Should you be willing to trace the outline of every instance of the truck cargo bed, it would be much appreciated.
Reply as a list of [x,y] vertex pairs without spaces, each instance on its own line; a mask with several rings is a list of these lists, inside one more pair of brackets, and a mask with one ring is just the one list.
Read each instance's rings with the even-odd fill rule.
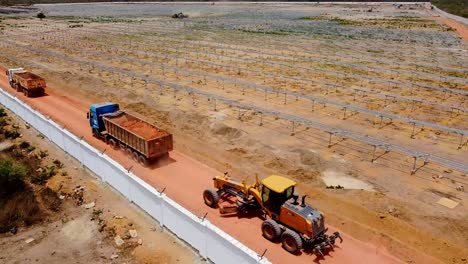
[[106,128],[106,132],[123,143],[144,155],[149,159],[161,156],[166,154],[173,149],[172,136],[171,134],[139,118],[125,112],[120,111],[114,113],[102,115]]
[[29,96],[36,95],[43,95],[45,90],[46,84],[45,80],[39,76],[34,74],[30,72],[18,72],[13,74],[13,88],[16,88],[17,91],[21,91],[25,93],[25,95]]

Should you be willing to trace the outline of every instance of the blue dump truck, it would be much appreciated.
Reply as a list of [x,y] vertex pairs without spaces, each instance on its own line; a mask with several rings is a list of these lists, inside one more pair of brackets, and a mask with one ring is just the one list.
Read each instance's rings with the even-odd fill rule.
[[171,134],[135,116],[120,110],[118,104],[109,102],[105,102],[91,105],[90,110],[87,115],[94,136],[103,140],[114,149],[122,149],[130,157],[144,165],[147,165],[153,161],[162,158],[168,157],[169,153],[173,148],[173,140]]

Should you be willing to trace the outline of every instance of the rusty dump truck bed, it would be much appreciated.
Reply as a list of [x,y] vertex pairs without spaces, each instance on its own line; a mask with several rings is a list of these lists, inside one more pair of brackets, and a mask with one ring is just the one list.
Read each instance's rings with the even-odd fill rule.
[[28,89],[41,88],[45,88],[46,84],[45,80],[41,77],[37,75],[30,72],[23,72],[21,73],[15,73],[13,79],[18,83],[24,88]]
[[106,132],[144,155],[149,159],[158,157],[166,154],[173,149],[172,135],[166,131],[162,130],[151,124],[137,117],[122,111],[103,115],[103,119],[106,127]]

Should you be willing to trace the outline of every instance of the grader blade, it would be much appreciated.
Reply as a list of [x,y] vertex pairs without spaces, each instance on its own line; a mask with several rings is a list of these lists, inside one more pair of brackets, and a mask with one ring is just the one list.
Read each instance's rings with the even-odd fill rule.
[[238,213],[239,207],[236,205],[232,205],[228,206],[220,206],[219,208],[220,214],[234,214]]

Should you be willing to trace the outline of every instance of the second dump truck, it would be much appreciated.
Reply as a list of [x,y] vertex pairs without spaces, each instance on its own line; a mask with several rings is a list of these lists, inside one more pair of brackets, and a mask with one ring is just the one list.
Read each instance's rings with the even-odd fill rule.
[[37,75],[27,71],[22,68],[18,68],[14,69],[9,69],[5,72],[8,77],[9,81],[11,87],[15,89],[19,92],[23,92],[27,97],[36,96],[40,96],[44,95],[45,90],[46,86],[46,81],[41,77]]
[[118,104],[109,102],[90,105],[90,110],[87,114],[92,130],[93,135],[98,138],[102,139],[114,149],[120,148],[125,151],[127,155],[144,165],[148,165],[152,161],[163,157],[167,157],[169,152],[173,149],[173,140],[171,134],[131,114],[120,110]]

